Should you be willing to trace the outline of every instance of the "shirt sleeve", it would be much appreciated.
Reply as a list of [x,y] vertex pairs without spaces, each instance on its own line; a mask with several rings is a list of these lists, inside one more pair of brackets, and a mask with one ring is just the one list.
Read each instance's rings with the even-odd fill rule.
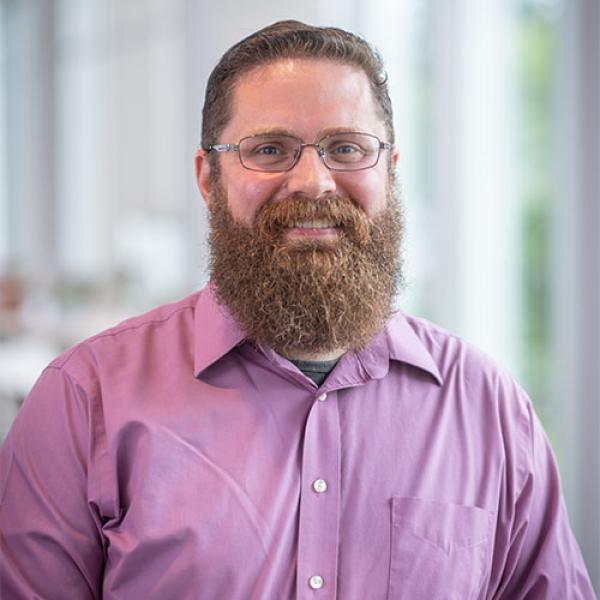
[[90,408],[83,390],[61,369],[49,366],[41,376],[25,401],[0,451],[0,597],[15,599],[43,598],[48,600],[70,598],[100,598],[104,555],[101,531],[101,520],[96,506],[88,500],[88,478],[91,448],[90,433],[91,423]]
[[596,596],[592,588],[581,553],[570,528],[561,490],[557,463],[544,430],[528,399],[525,399],[525,409],[520,472],[522,476],[516,494],[508,537],[508,550],[505,563],[504,576],[497,594],[492,597],[504,600],[595,600]]

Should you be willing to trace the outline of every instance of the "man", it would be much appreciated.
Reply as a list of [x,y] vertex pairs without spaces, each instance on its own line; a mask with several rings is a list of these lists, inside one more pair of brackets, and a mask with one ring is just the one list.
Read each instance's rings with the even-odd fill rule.
[[362,39],[344,31],[281,21],[241,41],[225,54],[209,78],[203,115],[202,147],[196,157],[197,179],[210,212],[211,284],[196,295],[130,320],[67,351],[47,368],[28,397],[2,449],[2,598],[233,599],[339,598],[343,599],[594,598],[563,504],[554,457],[525,392],[477,351],[433,325],[391,310],[400,275],[399,249],[403,225],[392,174],[397,161],[390,103],[380,59]]

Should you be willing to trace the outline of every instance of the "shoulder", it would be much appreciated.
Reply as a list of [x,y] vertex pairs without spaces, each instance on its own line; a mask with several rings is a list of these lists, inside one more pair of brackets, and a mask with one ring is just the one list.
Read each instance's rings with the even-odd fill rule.
[[459,336],[425,319],[404,314],[403,317],[438,369],[443,382],[442,391],[444,397],[458,403],[464,404],[472,410],[478,407],[486,413],[494,412],[498,418],[518,423],[522,432],[529,429],[533,409],[528,395],[507,368],[479,348]]
[[443,382],[439,390],[437,398],[457,422],[474,434],[483,436],[481,442],[487,453],[491,453],[493,448],[501,448],[508,468],[513,468],[516,481],[523,482],[532,469],[532,447],[535,431],[541,427],[535,415],[534,407],[527,393],[508,370],[482,350],[455,334],[424,319],[404,315],[409,326],[429,354],[440,373]]
[[518,386],[508,369],[482,350],[460,336],[447,330],[442,327],[422,318],[404,314],[403,316],[411,329],[430,355],[445,380],[460,376],[471,384],[480,383],[484,380],[496,380]]
[[166,355],[171,347],[192,344],[194,315],[198,297],[203,292],[197,292],[179,301],[159,306],[143,314],[135,316],[84,340],[65,351],[50,363],[46,369],[58,369],[77,380],[84,380],[97,371],[105,369],[117,369],[126,362],[145,362],[150,365],[154,354]]

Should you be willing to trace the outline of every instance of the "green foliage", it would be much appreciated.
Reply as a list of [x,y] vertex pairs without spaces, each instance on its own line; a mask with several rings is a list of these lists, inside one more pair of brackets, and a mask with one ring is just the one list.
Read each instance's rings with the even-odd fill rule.
[[536,406],[551,434],[554,427],[553,418],[555,411],[551,386],[551,345],[552,341],[551,298],[551,264],[550,260],[551,222],[554,188],[553,184],[555,137],[554,119],[555,111],[558,30],[558,22],[530,3],[524,2],[520,13],[518,25],[519,40],[518,57],[519,120],[518,124],[520,155],[519,193],[522,205],[523,293],[524,351],[525,385],[536,402]]

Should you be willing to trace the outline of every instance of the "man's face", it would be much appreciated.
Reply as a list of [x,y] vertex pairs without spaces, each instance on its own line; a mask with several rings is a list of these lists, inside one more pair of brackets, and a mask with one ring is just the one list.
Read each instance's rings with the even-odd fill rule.
[[[307,143],[313,143],[330,133],[337,131],[353,131],[373,134],[382,140],[387,141],[383,122],[379,114],[365,73],[356,67],[327,60],[287,59],[273,62],[243,75],[234,90],[232,101],[232,118],[216,143],[237,143],[242,138],[256,134],[278,132],[293,135]],[[370,218],[384,210],[389,177],[388,168],[390,151],[383,150],[377,165],[370,169],[352,172],[336,172],[328,170],[313,147],[304,148],[300,159],[292,170],[281,173],[264,173],[247,170],[241,165],[236,152],[224,153],[219,156],[221,176],[220,181],[227,198],[229,210],[236,221],[252,227],[258,210],[266,203],[276,203],[293,196],[304,197],[308,201],[316,201],[328,195],[340,195],[352,198]],[[307,237],[329,239],[336,236],[335,229],[325,228],[320,231],[313,229],[290,229],[285,236],[291,241]],[[209,181],[206,176],[202,190],[209,203],[211,194]],[[391,159],[394,164],[398,157],[394,152]]]
[[[263,173],[243,169],[235,152],[219,154],[219,172],[212,170],[205,157],[199,154],[199,184],[210,210],[211,275],[219,297],[252,340],[265,343],[286,356],[301,358],[339,355],[341,351],[362,348],[380,331],[389,315],[400,273],[399,248],[403,224],[389,169],[389,157],[384,154],[373,168],[352,172],[334,172],[327,169],[313,147],[307,147],[292,170],[281,173]],[[358,69],[328,61],[288,60],[269,64],[242,77],[234,92],[233,117],[218,143],[235,143],[247,136],[268,132],[290,134],[310,144],[335,131],[364,132],[385,139],[385,128],[378,115],[366,76]]]

